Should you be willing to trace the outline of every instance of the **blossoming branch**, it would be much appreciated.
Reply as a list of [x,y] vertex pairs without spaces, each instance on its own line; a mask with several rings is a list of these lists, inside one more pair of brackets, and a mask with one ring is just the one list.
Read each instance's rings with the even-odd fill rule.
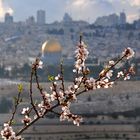
[[[89,77],[90,70],[89,69],[86,65],[86,61],[88,57],[89,53],[85,44],[82,40],[82,36],[80,36],[80,40],[77,46],[75,53],[75,62],[73,71],[74,77],[72,85],[71,83],[67,88],[65,85],[63,69],[63,63],[60,64],[60,73],[52,79],[52,86],[50,87],[51,93],[49,93],[43,89],[39,82],[38,74],[37,70],[43,67],[43,62],[38,59],[36,59],[36,60],[32,66],[30,80],[30,89],[29,93],[30,99],[30,106],[21,110],[21,114],[23,115],[23,119],[21,121],[23,124],[23,126],[19,131],[15,132],[14,131],[12,127],[15,114],[17,111],[18,106],[22,100],[20,95],[22,91],[22,87],[20,84],[18,87],[19,93],[16,99],[14,111],[13,111],[11,119],[6,123],[4,123],[1,133],[2,138],[6,140],[20,140],[22,139],[21,134],[26,130],[33,124],[39,120],[39,119],[44,117],[47,113],[51,112],[58,115],[60,117],[60,121],[65,121],[63,120],[72,121],[75,125],[79,126],[80,122],[84,121],[83,120],[82,117],[72,113],[70,109],[71,104],[75,101],[76,101],[78,96],[81,94],[91,90],[95,90],[101,88],[109,88],[113,86],[114,82],[121,78],[125,80],[130,79],[131,75],[135,74],[134,68],[133,64],[129,69],[121,71],[119,71],[114,77],[113,69],[119,62],[130,59],[134,56],[135,52],[130,48],[129,47],[125,49],[120,57],[117,61],[110,60],[105,68],[99,73],[99,77],[96,79],[92,78],[94,77]],[[33,82],[33,77],[35,77],[36,84],[42,100],[41,101],[40,103],[35,103],[33,96],[33,90],[32,86]],[[59,107],[60,108],[60,112],[55,112],[57,111],[53,110]],[[33,114],[35,115],[30,115]]]

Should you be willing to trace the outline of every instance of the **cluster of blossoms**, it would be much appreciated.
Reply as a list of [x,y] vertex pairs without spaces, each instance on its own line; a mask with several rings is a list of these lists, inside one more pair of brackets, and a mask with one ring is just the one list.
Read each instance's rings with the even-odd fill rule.
[[72,114],[70,111],[69,107],[65,106],[62,107],[62,112],[60,116],[60,121],[68,120],[69,121],[73,121],[73,124],[77,125],[78,127],[79,125],[79,123],[83,121],[83,118],[77,115]]
[[[122,54],[122,56],[119,60],[115,61],[111,60],[105,68],[99,73],[99,77],[96,79],[92,78],[94,77],[90,77],[87,75],[91,72],[90,71],[86,65],[85,63],[89,53],[85,44],[81,39],[80,41],[75,52],[75,68],[73,69],[74,75],[74,79],[73,84],[72,84],[67,87],[66,88],[64,84],[63,69],[61,64],[61,71],[52,81],[52,86],[50,87],[51,93],[49,93],[43,90],[38,81],[37,70],[37,68],[42,68],[43,66],[43,62],[37,59],[32,68],[30,86],[30,92],[31,107],[23,108],[22,112],[20,113],[25,116],[24,117],[21,122],[25,125],[24,126],[16,135],[11,126],[12,125],[11,123],[7,124],[4,124],[4,128],[1,132],[1,136],[6,140],[21,140],[21,136],[16,136],[20,134],[40,118],[43,118],[49,111],[59,115],[60,119],[60,121],[72,121],[75,125],[79,126],[79,123],[83,121],[82,117],[77,115],[73,114],[70,109],[70,105],[75,101],[77,101],[77,96],[87,91],[102,88],[108,88],[113,86],[115,80],[112,80],[113,74],[114,74],[112,69],[124,58],[129,59],[133,57],[135,53],[134,52],[131,48],[126,48]],[[38,89],[42,98],[42,100],[38,103],[34,103],[32,95],[32,82],[33,76],[34,75],[36,80],[37,86]],[[128,70],[120,71],[116,76],[116,80],[120,78],[122,78],[125,80],[130,79],[130,76],[135,73],[133,64]],[[31,112],[34,111],[34,116],[32,120],[31,118]],[[13,120],[15,112],[12,117],[12,118]],[[57,106],[58,107],[60,108],[57,110]],[[56,112],[56,110],[60,112]],[[15,111],[16,113],[16,108]]]
[[74,68],[73,72],[79,71],[77,72],[80,73],[83,71],[86,71],[85,66],[85,61],[87,58],[89,53],[86,48],[87,48],[87,47],[84,42],[82,42],[77,46],[77,50],[75,52],[76,56],[75,69]]
[[22,123],[25,123],[23,124],[27,125],[31,122],[31,118],[27,115],[25,115],[24,120],[23,118]]
[[106,78],[102,78],[101,80],[97,82],[97,88],[108,88],[113,87],[111,86],[115,83],[112,81],[108,81],[110,80]]
[[23,116],[24,114],[24,119],[22,119],[22,123],[25,125],[27,125],[31,122],[31,118],[29,116],[29,112],[30,110],[28,106],[27,108],[23,108],[23,109],[21,113]]
[[100,72],[99,77],[100,75],[100,78],[96,83],[97,88],[106,88],[113,87],[111,86],[115,83],[114,82],[110,80],[113,75],[113,70],[109,70],[109,69],[111,66],[112,65],[108,65],[107,68],[106,68]]
[[[106,68],[101,71],[99,75],[100,76],[99,80],[97,80],[91,77],[90,78],[86,77],[89,73],[90,72],[88,68],[86,67],[85,62],[87,58],[89,53],[86,48],[87,48],[87,47],[84,42],[83,42],[79,44],[77,50],[75,51],[76,55],[75,69],[72,71],[78,74],[80,73],[81,75],[81,72],[84,76],[79,76],[75,78],[76,84],[78,83],[83,83],[86,90],[87,92],[87,90],[91,90],[99,88],[106,88],[113,87],[111,86],[115,83],[110,80],[113,75],[113,70],[111,70],[111,66],[112,68],[115,64],[115,62],[113,60],[109,61],[108,67],[107,65]],[[74,85],[76,86],[78,85]]]
[[126,70],[118,72],[117,77],[118,78],[123,78],[123,80],[129,80],[132,74],[133,76],[135,74],[134,65],[131,65],[131,66],[128,70],[127,72]]
[[109,79],[105,77],[103,78],[102,78],[99,80],[95,80],[94,78],[90,78],[85,81],[85,85],[87,92],[89,90],[93,90],[102,88],[106,88],[113,87],[111,86],[115,83],[113,81],[109,81]]
[[[50,95],[52,100],[50,101],[57,100],[59,105],[60,105],[62,112],[60,114],[60,120],[62,121],[66,120],[71,121],[76,125],[79,126],[79,124],[82,120],[82,117],[72,114],[70,110],[70,106],[72,102],[77,100],[76,93],[79,90],[80,86],[84,80],[83,76],[76,76],[74,82],[75,80],[74,85],[71,85],[67,87],[67,89],[64,88],[63,77],[62,73],[60,74],[58,74],[55,78],[56,82],[53,82],[53,87],[51,87],[52,94]],[[78,75],[80,74],[83,75],[89,71],[86,67],[85,64],[86,58],[87,60],[88,54],[87,47],[84,42],[82,42],[77,46],[77,50],[75,52],[76,56],[75,69],[72,71]],[[56,81],[58,81],[62,81],[60,88],[58,84]],[[62,89],[58,91],[57,89]]]
[[[51,87],[52,93],[50,96],[53,96],[52,98],[54,99],[52,100],[57,100],[60,105],[62,112],[60,114],[60,121],[68,120],[69,121],[73,121],[74,124],[78,126],[79,126],[79,124],[82,120],[83,119],[79,116],[75,115],[71,113],[70,108],[71,102],[75,101],[76,100],[77,100],[75,92],[76,92],[77,89],[78,91],[78,85],[72,85],[68,86],[67,90],[60,90],[58,93],[56,90],[56,86],[57,88],[56,84],[55,87],[54,85],[52,89]],[[61,80],[61,78],[54,78],[57,80]],[[58,77],[60,77],[59,75]]]
[[[57,100],[61,103],[64,97],[64,93],[60,90],[61,91],[57,91],[58,86],[57,82],[53,82],[53,87],[50,87],[50,88],[52,92],[52,94],[50,96],[51,101],[53,101]],[[57,79],[56,77],[59,77],[57,76],[54,78]],[[59,78],[58,80],[60,80]]]
[[8,123],[4,123],[4,127],[2,131],[1,130],[1,135],[4,140],[22,140],[21,136],[16,136],[15,132],[14,132],[12,127],[11,126],[10,127]]
[[38,104],[39,109],[38,114],[39,112],[39,116],[42,116],[47,109],[50,109],[51,105],[51,100],[54,100],[52,99],[51,99],[51,95],[48,93],[44,91],[42,94],[43,101],[42,99],[41,103]]

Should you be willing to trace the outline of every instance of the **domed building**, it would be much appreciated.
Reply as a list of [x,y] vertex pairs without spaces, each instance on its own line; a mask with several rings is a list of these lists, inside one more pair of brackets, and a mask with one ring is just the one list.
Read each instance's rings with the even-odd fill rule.
[[46,41],[43,43],[41,51],[42,53],[41,59],[45,65],[53,65],[60,64],[62,49],[61,45],[60,44],[57,40],[53,39],[52,39],[48,41]]

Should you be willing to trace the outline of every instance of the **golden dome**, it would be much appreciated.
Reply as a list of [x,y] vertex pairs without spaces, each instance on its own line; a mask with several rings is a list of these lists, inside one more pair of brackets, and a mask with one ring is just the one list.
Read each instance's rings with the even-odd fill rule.
[[48,41],[45,41],[42,46],[42,53],[51,52],[59,52],[63,49],[62,48],[60,44],[57,40],[53,39],[52,39]]

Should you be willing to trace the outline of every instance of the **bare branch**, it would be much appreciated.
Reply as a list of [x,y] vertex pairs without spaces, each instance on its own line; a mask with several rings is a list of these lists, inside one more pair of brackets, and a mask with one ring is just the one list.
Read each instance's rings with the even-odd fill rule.
[[15,98],[15,103],[13,112],[11,118],[9,122],[9,126],[13,124],[12,123],[14,119],[15,114],[17,110],[18,106],[20,103],[21,97],[20,99],[21,95],[21,92],[19,92],[17,98],[16,100]]

